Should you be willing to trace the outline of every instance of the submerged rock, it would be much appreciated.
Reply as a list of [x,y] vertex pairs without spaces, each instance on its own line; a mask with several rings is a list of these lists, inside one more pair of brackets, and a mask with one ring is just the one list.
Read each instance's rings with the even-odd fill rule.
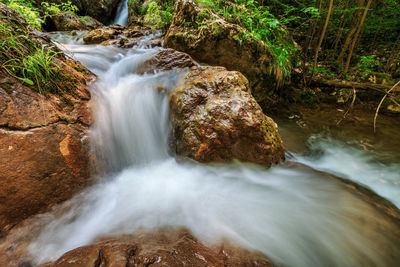
[[[58,68],[52,70],[60,77],[51,81],[62,91],[42,93],[39,85],[28,87],[19,80],[13,77],[4,69],[0,69],[0,202],[0,236],[4,235],[16,224],[34,214],[47,211],[55,204],[68,199],[75,193],[87,185],[90,173],[89,162],[89,147],[85,138],[91,121],[91,116],[88,104],[91,96],[85,83],[95,77],[81,65],[60,53],[54,56],[48,64],[53,64]],[[19,16],[14,16],[13,10],[0,3],[2,20],[13,17],[7,22],[14,31],[26,29],[26,22]],[[26,36],[35,46],[56,50],[55,45],[36,31],[30,31]]]
[[177,0],[175,6],[174,15],[172,23],[164,39],[164,46],[188,53],[200,62],[225,67],[229,70],[234,70],[239,71],[247,77],[253,90],[253,93],[257,100],[261,100],[261,98],[272,91],[276,88],[276,81],[274,73],[274,67],[272,63],[273,57],[265,43],[259,40],[252,38],[245,29],[235,24],[228,23],[225,19],[217,15],[207,8],[199,6],[190,0]]
[[201,162],[219,162],[237,159],[242,161],[260,164],[268,167],[272,164],[277,164],[284,159],[284,151],[281,139],[278,133],[277,126],[273,120],[265,115],[251,94],[247,79],[241,73],[234,71],[228,71],[222,67],[194,67],[184,76],[181,84],[171,92],[169,98],[171,113],[171,120],[173,132],[173,146],[177,154],[185,156]]
[[110,239],[91,245],[75,249],[65,254],[55,262],[42,265],[41,267],[57,267],[108,266],[120,267],[131,266],[205,266],[225,267],[230,266],[234,267],[241,266],[275,266],[266,257],[258,253],[248,251],[229,245],[218,246],[211,248],[205,246],[189,233],[184,230],[164,231],[166,230],[153,233],[146,233],[135,236],[126,236],[116,239]]
[[166,71],[176,69],[178,68],[181,69],[190,67],[198,65],[196,63],[188,54],[171,49],[167,49],[157,52],[156,54],[139,65],[137,72],[140,74],[153,72],[154,71]]

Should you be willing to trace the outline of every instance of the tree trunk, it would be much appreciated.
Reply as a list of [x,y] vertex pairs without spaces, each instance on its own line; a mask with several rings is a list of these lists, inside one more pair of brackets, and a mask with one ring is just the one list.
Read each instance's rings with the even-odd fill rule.
[[[317,19],[310,24],[310,27],[307,34],[307,38],[305,42],[305,49],[304,47],[305,55],[305,59],[307,60],[308,58],[310,46],[313,40],[315,34],[317,22]],[[319,0],[319,4],[318,6],[318,2],[316,0],[315,7],[316,8],[319,6],[319,12],[321,12],[322,8],[322,0]]]
[[325,22],[324,27],[321,34],[318,45],[317,46],[315,51],[314,62],[314,67],[312,68],[316,69],[317,65],[317,63],[319,51],[320,48],[324,39],[326,31],[329,21],[332,9],[333,4],[333,0],[330,0],[329,4],[328,13]]
[[361,30],[366,17],[369,9],[372,2],[372,0],[369,0],[365,9],[359,25],[356,33],[352,43],[350,49],[347,59],[345,68],[344,73],[348,73],[346,72],[348,71],[351,59],[354,48],[359,36]]
[[[316,28],[316,25],[318,20],[317,19],[311,22],[307,33],[307,37],[303,50],[303,82],[305,86],[306,84],[306,73],[307,73],[306,69],[306,65],[308,61],[309,55],[310,46],[313,40]],[[313,7],[317,8],[319,6],[319,12],[321,12],[322,6],[322,0],[319,0],[319,4],[318,5],[318,1],[315,2],[315,6]]]
[[356,31],[356,26],[358,25],[360,16],[361,16],[361,9],[363,6],[365,2],[364,0],[358,0],[358,4],[357,5],[358,9],[355,14],[354,16],[352,25],[354,25],[351,29],[347,35],[344,43],[340,53],[337,60],[339,61],[337,62],[343,62],[344,55],[348,48],[348,47],[350,44],[353,36]]
[[[343,12],[343,14],[341,18],[341,22],[339,28],[339,30],[335,40],[334,44],[332,48],[333,48],[333,53],[335,53],[337,49],[339,43],[342,38],[343,32],[343,30],[345,26],[348,19],[346,16],[346,12]],[[345,3],[344,10],[346,11],[348,8],[349,4],[349,0],[347,0]]]

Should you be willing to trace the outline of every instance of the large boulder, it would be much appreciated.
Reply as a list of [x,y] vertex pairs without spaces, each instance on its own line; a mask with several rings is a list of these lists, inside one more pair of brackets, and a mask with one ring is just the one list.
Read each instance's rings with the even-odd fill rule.
[[234,71],[228,71],[222,67],[193,67],[183,78],[182,82],[170,93],[169,98],[171,113],[171,120],[173,132],[173,145],[176,153],[201,162],[229,161],[235,159],[260,164],[268,167],[272,164],[276,164],[284,159],[284,151],[277,127],[274,121],[265,115],[251,94],[247,79],[241,73]]
[[273,57],[265,43],[246,34],[246,29],[241,27],[236,24],[229,23],[224,19],[205,7],[200,6],[190,0],[178,0],[175,5],[173,21],[164,39],[164,46],[188,53],[195,59],[200,62],[212,65],[223,66],[230,70],[241,71],[248,79],[254,95],[259,102],[275,89],[277,84],[274,73],[277,71],[272,63]]
[[[89,148],[86,137],[91,118],[88,103],[91,97],[85,82],[95,77],[82,66],[60,53],[53,57],[49,65],[53,64],[59,67],[52,69],[57,75],[57,80],[53,80],[54,84],[62,91],[44,93],[42,87],[24,85],[20,79],[15,78],[9,74],[10,70],[0,69],[0,202],[0,236],[6,234],[8,230],[21,221],[34,214],[47,211],[55,204],[67,199],[87,185],[90,174],[89,161],[90,163]],[[17,32],[23,30],[25,47],[33,43],[38,47],[56,49],[54,44],[36,31],[25,31],[27,24],[15,11],[0,3],[0,23],[8,23],[10,29]],[[4,64],[4,58],[0,56],[0,64]],[[18,37],[14,37],[14,41],[20,41]],[[30,56],[28,52],[26,59]]]
[[94,18],[100,21],[104,24],[110,23],[114,19],[116,10],[121,0],[34,0],[38,3],[45,2],[50,2],[59,4],[63,3],[70,2],[74,5],[79,9],[78,14],[82,16],[89,16]]
[[[103,43],[101,44],[107,45],[114,44],[123,47],[121,43],[125,43],[129,41],[136,40],[136,44],[138,42],[139,38],[141,38],[148,33],[146,30],[139,27],[129,29],[119,25],[112,25],[107,28],[98,28],[89,32],[89,33],[82,38],[86,44],[98,44]],[[115,43],[112,42],[115,41]]]
[[225,267],[229,266],[233,267],[244,266],[252,267],[261,266],[267,267],[274,266],[266,257],[258,253],[248,251],[228,245],[218,246],[211,248],[205,246],[189,233],[184,230],[176,231],[166,230],[153,233],[146,233],[135,236],[127,236],[120,238],[107,240],[91,245],[75,249],[65,254],[55,262],[42,265],[41,267],[62,267],[107,266],[119,267],[132,266],[204,266]]
[[102,23],[95,19],[88,16],[78,16],[74,14],[66,13],[58,13],[60,14],[55,14],[51,16],[48,20],[52,27],[49,29],[57,31],[66,31],[81,30],[79,31],[88,30],[92,30],[103,26]]

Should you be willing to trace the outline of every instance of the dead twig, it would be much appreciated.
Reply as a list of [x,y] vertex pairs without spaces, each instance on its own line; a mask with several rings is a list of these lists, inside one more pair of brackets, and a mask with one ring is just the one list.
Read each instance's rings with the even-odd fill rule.
[[381,108],[381,106],[386,98],[390,92],[396,88],[396,86],[400,84],[400,81],[394,85],[390,90],[388,90],[381,100],[376,110],[374,118],[374,133],[376,133],[376,122],[380,108]]

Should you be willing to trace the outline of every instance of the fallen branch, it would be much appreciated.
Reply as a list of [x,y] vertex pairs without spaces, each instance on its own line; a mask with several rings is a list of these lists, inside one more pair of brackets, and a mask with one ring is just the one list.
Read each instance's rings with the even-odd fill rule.
[[369,83],[362,83],[345,81],[333,80],[328,80],[319,78],[315,78],[311,80],[310,86],[317,87],[324,87],[345,88],[352,88],[362,90],[373,90],[375,91],[387,95],[391,89],[391,92],[396,94],[400,94],[400,86],[398,86],[398,82],[394,87],[389,86]]
[[376,133],[376,122],[378,114],[382,104],[386,98],[391,92],[392,91],[400,84],[400,80],[399,82],[395,84],[392,88],[388,90],[386,94],[384,95],[379,104],[376,110],[374,118],[374,133]]

